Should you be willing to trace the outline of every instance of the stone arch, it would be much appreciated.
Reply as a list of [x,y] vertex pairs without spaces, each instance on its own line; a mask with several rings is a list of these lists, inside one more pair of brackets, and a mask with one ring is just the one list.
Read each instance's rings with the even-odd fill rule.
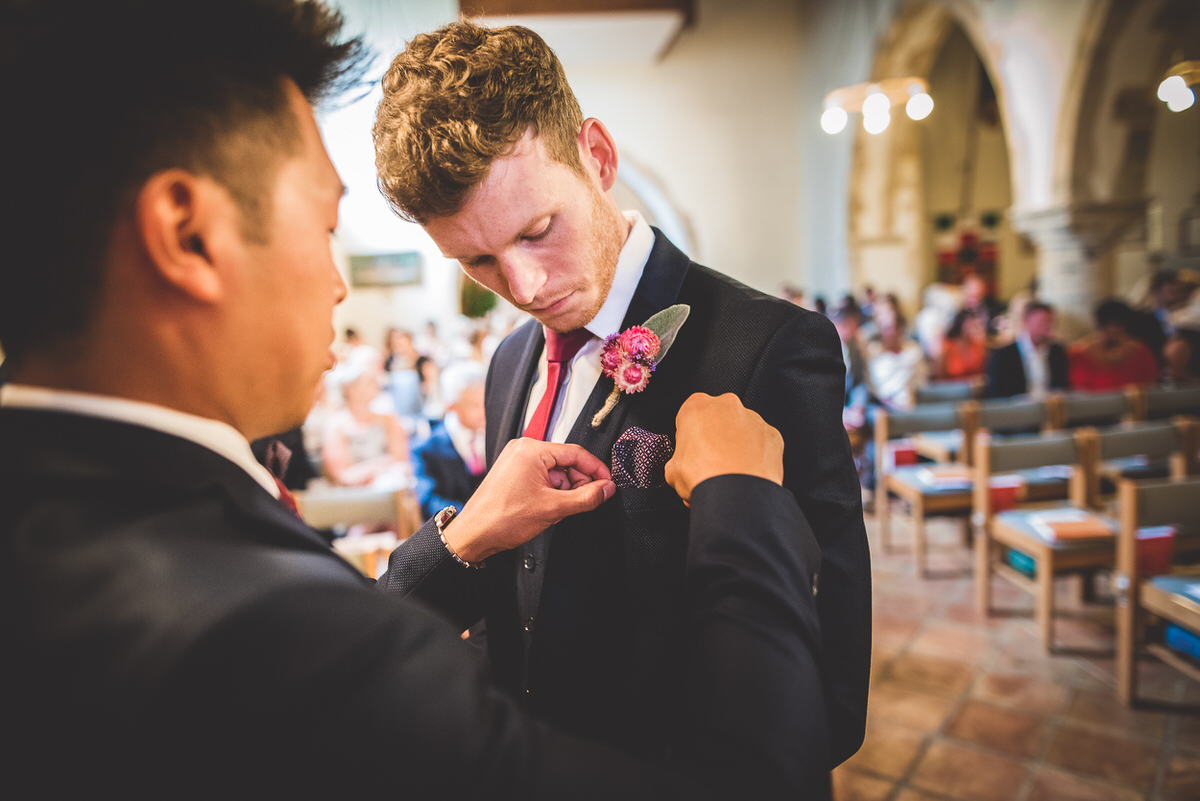
[[[924,122],[912,122],[898,109],[888,130],[877,137],[856,129],[849,195],[849,230],[852,280],[857,285],[870,284],[884,291],[895,291],[910,312],[921,306],[923,289],[936,279],[932,222],[929,218],[921,126],[938,125],[936,106],[934,115]],[[910,75],[929,79],[952,37],[968,43],[995,95],[998,128],[1004,159],[1004,200],[997,211],[1006,216],[1014,190],[1011,163],[1013,159],[1004,82],[1000,79],[977,8],[969,2],[929,2],[920,1],[901,4],[876,48],[870,74],[871,80]],[[1009,275],[999,290],[1006,296],[1023,286],[1034,267],[1026,244],[1018,241],[1003,222],[1002,250]]]

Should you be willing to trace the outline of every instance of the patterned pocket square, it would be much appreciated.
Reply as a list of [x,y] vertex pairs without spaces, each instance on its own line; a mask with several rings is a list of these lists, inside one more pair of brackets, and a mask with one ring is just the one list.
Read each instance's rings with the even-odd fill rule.
[[617,487],[649,489],[665,486],[664,467],[673,454],[673,444],[668,436],[649,432],[638,427],[631,427],[622,433],[613,446],[611,470],[613,480]]

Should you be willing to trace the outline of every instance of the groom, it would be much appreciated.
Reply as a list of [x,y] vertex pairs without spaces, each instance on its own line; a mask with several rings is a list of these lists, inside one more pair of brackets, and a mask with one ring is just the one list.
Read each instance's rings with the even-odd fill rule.
[[[841,417],[844,370],[835,328],[823,317],[760,293],[690,260],[635,212],[621,213],[610,192],[618,175],[615,141],[599,120],[584,118],[555,55],[535,33],[519,26],[492,30],[460,21],[413,39],[388,70],[373,132],[381,187],[399,216],[419,222],[447,257],[458,261],[467,275],[535,318],[503,341],[492,359],[487,385],[487,453],[491,461],[510,439],[526,436],[579,444],[611,465],[619,487],[616,501],[567,519],[520,548],[494,555],[482,567],[435,559],[443,545],[434,538],[416,536],[393,554],[389,590],[420,595],[449,614],[464,628],[486,618],[489,661],[496,681],[540,716],[578,734],[601,738],[637,754],[668,755],[679,719],[678,665],[689,657],[682,649],[683,573],[689,511],[661,480],[679,407],[692,392],[734,393],[785,436],[785,486],[794,494],[819,540],[821,565],[817,601],[822,630],[823,709],[811,710],[827,720],[832,765],[856,752],[864,733],[870,652],[870,574],[859,487]],[[603,420],[595,419],[615,384],[601,369],[606,338],[679,303],[691,313],[642,390],[623,394]]]

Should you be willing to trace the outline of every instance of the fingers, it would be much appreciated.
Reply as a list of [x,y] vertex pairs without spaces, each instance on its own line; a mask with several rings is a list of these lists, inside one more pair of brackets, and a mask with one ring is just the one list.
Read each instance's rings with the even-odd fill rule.
[[665,471],[666,479],[686,503],[693,488],[707,478],[727,474],[742,474],[758,476],[782,484],[783,472],[782,462],[783,446],[782,436],[755,412],[745,407],[735,395],[727,394],[717,397],[697,393],[688,398],[681,407],[677,417],[676,450]]
[[531,441],[540,449],[543,456],[543,462],[549,471],[557,468],[575,472],[571,475],[584,476],[588,480],[611,479],[610,469],[602,461],[580,446],[572,444]]

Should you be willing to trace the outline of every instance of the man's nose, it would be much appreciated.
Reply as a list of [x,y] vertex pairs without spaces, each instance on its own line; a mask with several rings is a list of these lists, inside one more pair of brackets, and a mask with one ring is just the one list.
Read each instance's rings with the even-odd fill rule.
[[501,258],[500,268],[513,299],[517,304],[528,305],[533,302],[546,280],[545,272],[535,258],[519,252],[509,252]]

